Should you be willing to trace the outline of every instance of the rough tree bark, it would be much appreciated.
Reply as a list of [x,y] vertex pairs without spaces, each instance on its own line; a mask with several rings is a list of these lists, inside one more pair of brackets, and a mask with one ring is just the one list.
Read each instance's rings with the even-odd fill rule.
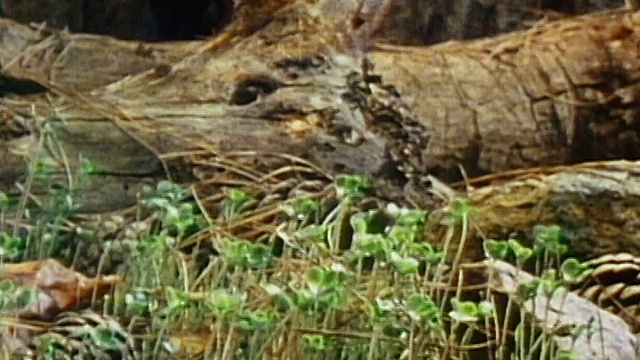
[[[429,175],[452,181],[459,179],[461,165],[470,177],[507,170],[605,159],[636,158],[640,155],[638,96],[640,14],[622,11],[594,14],[535,26],[531,29],[484,40],[448,43],[431,47],[401,47],[376,43],[372,38],[381,17],[374,11],[362,15],[364,24],[356,20],[357,2],[320,2],[313,6],[302,1],[282,2],[266,25],[257,29],[265,20],[235,28],[209,41],[162,45],[130,43],[104,37],[69,33],[20,25],[8,20],[0,20],[0,60],[4,81],[33,83],[47,91],[25,95],[8,95],[0,100],[3,128],[0,190],[15,192],[14,182],[24,180],[27,168],[17,166],[39,149],[38,135],[53,134],[55,146],[49,146],[50,163],[60,168],[59,182],[67,181],[66,171],[78,171],[82,156],[94,162],[100,171],[77,185],[88,197],[80,199],[86,212],[101,212],[131,206],[140,187],[166,176],[187,181],[203,177],[197,166],[202,157],[185,151],[204,150],[220,162],[243,155],[247,168],[275,153],[288,154],[274,163],[264,161],[264,169],[307,162],[326,179],[339,172],[354,172],[374,177],[380,197],[426,205]],[[33,193],[44,193],[47,184],[33,183]],[[246,27],[256,32],[240,37]],[[42,121],[54,115],[63,121]]]
[[[72,31],[108,35],[125,39],[134,39],[147,41],[191,38],[210,35],[218,31],[232,19],[232,3],[241,3],[243,0],[194,0],[186,3],[178,0],[67,0],[63,1],[39,0],[24,1],[0,0],[0,9],[4,8],[6,16],[24,23],[45,21],[51,26],[62,28],[67,25]],[[491,36],[501,33],[524,29],[540,19],[551,19],[621,7],[625,0],[423,0],[397,0],[392,2],[392,8],[380,32],[388,41],[399,44],[432,44],[448,40],[457,40]],[[367,5],[375,7],[381,0],[366,0]]]

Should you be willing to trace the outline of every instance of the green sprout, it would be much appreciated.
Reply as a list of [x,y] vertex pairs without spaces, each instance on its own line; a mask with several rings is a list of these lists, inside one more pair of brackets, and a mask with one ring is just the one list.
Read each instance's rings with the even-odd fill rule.
[[30,169],[33,174],[34,178],[46,178],[50,176],[55,173],[55,165],[51,163],[40,160],[35,160],[30,163]]
[[520,244],[517,240],[509,239],[507,243],[512,252],[515,256],[517,263],[521,265],[525,263],[533,254],[533,249],[524,246]]
[[17,311],[28,307],[36,301],[38,293],[37,293],[36,289],[22,287],[17,281],[11,280],[2,280],[0,283],[0,312],[4,313]]
[[360,200],[373,193],[373,185],[370,179],[362,176],[343,174],[337,176],[335,182],[337,197],[347,199]]
[[414,233],[419,234],[423,233],[427,217],[427,213],[423,210],[407,209],[403,208],[395,211],[395,225],[411,229]]
[[583,281],[592,271],[590,267],[580,262],[574,258],[567,258],[562,264],[560,270],[563,279],[566,283],[571,284],[577,284]]
[[225,191],[226,196],[222,203],[222,219],[230,219],[245,212],[249,208],[256,202],[248,193],[239,189],[232,188]]
[[10,202],[9,198],[5,192],[0,191],[0,212],[5,211],[8,209]]
[[444,252],[442,251],[435,250],[432,245],[427,242],[409,243],[408,249],[408,253],[420,261],[424,261],[428,264],[432,265],[436,265],[441,264],[444,260]]
[[319,200],[303,197],[301,197],[285,203],[281,205],[281,209],[289,218],[297,220],[303,222],[312,220],[316,220],[320,213],[321,204]]
[[561,227],[557,225],[552,225],[548,226],[544,225],[536,225],[534,228],[534,233],[536,244],[536,248],[547,251],[551,254],[556,255],[564,255],[568,250],[568,239],[565,233]]
[[194,302],[191,296],[188,292],[177,289],[173,287],[167,287],[165,290],[165,296],[167,304],[165,309],[164,309],[166,313],[172,313],[182,311],[192,306]]
[[146,316],[150,314],[158,309],[158,301],[152,294],[147,291],[141,290],[133,290],[135,291],[128,292],[125,296],[125,301],[127,312],[135,316]]
[[388,219],[386,219],[386,214],[379,210],[371,210],[366,212],[360,212],[353,214],[350,218],[350,223],[354,233],[359,234],[376,234],[383,233],[387,223],[388,223]]
[[23,259],[26,249],[27,243],[27,239],[12,235],[5,232],[0,232],[0,257],[14,261],[15,260]]
[[82,159],[80,165],[81,165],[80,172],[81,175],[91,175],[96,174],[100,172],[98,165],[94,162],[87,159]]
[[356,233],[353,237],[353,248],[350,253],[358,258],[362,258],[371,256],[380,259],[386,259],[388,254],[391,252],[391,247],[389,242],[383,235],[379,234]]
[[412,257],[406,256],[402,256],[398,253],[394,251],[390,255],[390,262],[392,263],[399,273],[404,274],[416,274],[419,266],[419,261]]
[[417,294],[411,294],[407,300],[407,314],[415,321],[426,324],[427,328],[431,330],[441,330],[443,325],[442,314],[440,307],[431,298]]
[[211,293],[206,302],[207,307],[215,314],[226,316],[239,312],[246,301],[247,295],[244,293],[233,293],[226,289],[214,289]]
[[237,326],[242,330],[250,333],[258,331],[269,331],[273,330],[276,326],[278,320],[278,316],[276,313],[269,311],[252,311],[254,312],[249,312],[239,315],[236,321]]
[[327,235],[328,231],[327,226],[321,225],[317,225],[313,224],[304,227],[295,232],[295,237],[302,242],[307,242],[315,244],[325,243],[327,239]]
[[126,244],[128,244],[131,250],[131,254],[134,258],[145,261],[156,261],[162,259],[163,255],[173,247],[176,241],[175,238],[165,235],[148,235],[150,236],[145,236],[141,239],[137,241],[127,241]]
[[65,348],[64,343],[65,339],[62,339],[52,334],[47,334],[37,337],[34,341],[37,350],[40,355],[46,360],[53,360],[65,358],[64,357]]
[[551,296],[556,290],[562,286],[562,281],[558,279],[558,272],[554,269],[546,269],[540,277],[527,283],[518,285],[516,292],[522,300],[531,300],[540,295]]
[[194,214],[194,206],[190,203],[186,203],[176,206],[167,206],[165,209],[163,223],[166,229],[170,230],[174,230],[178,232],[178,234],[185,234],[191,228],[197,225],[197,218]]
[[97,327],[90,327],[85,330],[87,330],[86,337],[90,339],[91,343],[98,348],[104,350],[122,350],[126,345],[126,335],[123,329],[118,326],[101,325]]
[[334,264],[331,268],[319,267],[315,267],[309,270],[307,274],[307,288],[294,291],[296,295],[295,302],[297,307],[304,310],[323,311],[331,309],[337,309],[344,305],[347,299],[346,285],[350,277],[343,266],[339,264]]
[[443,220],[443,225],[456,226],[460,225],[466,222],[473,212],[474,208],[469,200],[464,198],[456,198],[451,202],[450,206],[450,210],[447,214]]
[[328,338],[322,335],[303,334],[303,340],[304,348],[308,351],[314,353],[324,353],[332,348],[332,341]]
[[452,302],[453,310],[448,314],[451,318],[459,322],[475,322],[479,320],[478,313],[477,305],[473,302],[469,301],[459,301],[456,299],[452,299],[451,302]]
[[167,181],[160,181],[154,190],[147,186],[145,186],[142,191],[142,195],[141,204],[152,210],[165,210],[170,207],[174,207],[189,196],[189,192],[183,189],[180,185]]
[[222,240],[221,253],[230,266],[236,266],[255,270],[260,269],[265,269],[270,267],[273,261],[273,253],[271,247],[263,244],[250,242],[245,240],[232,238],[225,238]]
[[274,284],[263,284],[261,286],[270,297],[276,308],[283,311],[289,311],[296,308],[296,301],[286,294],[285,290],[281,287]]

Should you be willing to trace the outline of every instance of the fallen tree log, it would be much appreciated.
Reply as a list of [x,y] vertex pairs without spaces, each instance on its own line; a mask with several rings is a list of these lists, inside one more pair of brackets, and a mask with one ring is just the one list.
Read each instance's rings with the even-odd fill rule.
[[[113,36],[119,38],[145,41],[194,38],[211,35],[221,29],[233,16],[232,2],[227,0],[197,0],[185,4],[170,0],[105,0],[67,1],[33,0],[28,2],[12,0],[1,0],[0,5],[0,15],[25,23],[46,21],[49,25],[59,28],[68,27],[71,31]],[[422,45],[457,39],[457,40],[483,37],[525,28],[540,18],[557,18],[623,7],[623,0],[601,0],[594,2],[586,2],[578,0],[553,1],[527,0],[456,0],[442,1],[420,0],[397,0],[392,2],[390,12],[379,32],[385,39],[394,43]],[[252,11],[261,0],[235,0],[234,4],[249,3]],[[364,9],[375,7],[382,0],[364,0]]]
[[[31,118],[55,115],[64,121],[48,123],[66,157],[67,167],[75,168],[81,155],[96,162],[103,175],[115,177],[162,176],[163,169],[169,176],[190,178],[188,161],[168,165],[168,159],[188,150],[207,150],[214,154],[244,150],[287,154],[311,161],[325,173],[354,172],[377,178],[379,187],[391,192],[380,196],[398,199],[405,184],[415,185],[413,194],[422,195],[427,174],[450,180],[460,179],[459,165],[471,176],[519,168],[572,163],[600,159],[637,158],[640,153],[637,83],[640,64],[637,47],[640,14],[622,11],[594,14],[542,25],[524,31],[472,42],[450,43],[426,48],[394,47],[373,43],[369,36],[375,26],[375,18],[358,29],[350,22],[358,4],[324,2],[314,5],[294,1],[276,12],[272,21],[249,36],[233,36],[227,33],[196,45],[135,45],[110,38],[34,29],[1,19],[0,56],[3,77],[33,82],[47,88],[47,93],[29,96],[7,96],[0,101],[7,122],[28,123]],[[24,141],[13,140],[3,143],[2,174],[2,189],[9,189],[25,172],[15,172],[16,157],[24,157]],[[106,62],[119,71],[104,71],[105,53],[114,54]],[[118,146],[124,137],[136,146]],[[38,128],[44,123],[38,120],[27,127]],[[180,169],[180,175],[169,171],[174,166]],[[112,206],[126,206],[127,200]]]
[[[465,197],[473,207],[470,217],[471,238],[475,237],[479,241],[467,241],[463,255],[466,260],[477,261],[486,258],[481,239],[516,239],[528,246],[533,246],[535,239],[535,226],[542,224],[548,225],[555,224],[562,226],[570,254],[580,259],[588,259],[610,254],[623,253],[640,254],[640,161],[606,161],[577,164],[579,165],[528,169],[489,175],[459,184],[464,188],[456,195]],[[438,227],[438,217],[434,217],[433,224]]]

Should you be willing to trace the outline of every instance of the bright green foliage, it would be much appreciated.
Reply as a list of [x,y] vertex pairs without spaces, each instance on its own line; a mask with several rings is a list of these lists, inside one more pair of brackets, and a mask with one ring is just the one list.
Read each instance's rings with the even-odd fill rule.
[[473,211],[473,206],[468,199],[462,198],[456,198],[449,204],[450,209],[443,221],[444,224],[451,226],[458,226],[467,221],[471,215]]
[[482,319],[494,317],[494,312],[492,304],[486,301],[482,301],[478,303],[470,301],[459,301],[456,299],[452,299],[451,302],[454,309],[449,314],[451,318],[459,322],[475,322]]
[[592,271],[588,266],[580,262],[574,258],[570,258],[565,260],[561,266],[560,270],[562,274],[564,281],[569,284],[576,284],[582,282]]
[[243,293],[233,293],[226,289],[214,289],[210,294],[206,302],[207,307],[215,314],[226,316],[237,313],[241,310],[246,300],[247,295]]
[[222,203],[222,208],[221,215],[223,219],[231,219],[241,214],[251,207],[255,201],[249,194],[241,190],[237,189],[228,189],[226,192],[226,196]]
[[427,329],[434,330],[441,330],[443,326],[442,312],[439,305],[438,305],[431,299],[422,295],[414,294],[409,296],[406,307],[407,307],[407,312],[412,319],[426,325]]
[[420,263],[416,258],[408,256],[402,256],[397,252],[393,251],[390,255],[390,261],[395,267],[399,273],[404,274],[416,273],[418,269]]
[[[384,208],[373,207],[367,197],[374,193],[372,180],[358,175],[339,175],[333,185],[337,198],[317,199],[315,194],[286,199],[264,212],[261,189],[226,188],[215,204],[208,203],[177,184],[164,181],[143,190],[137,215],[141,223],[148,219],[146,231],[111,242],[126,250],[122,273],[126,279],[105,309],[122,319],[144,328],[145,358],[160,358],[163,352],[179,352],[170,341],[209,332],[209,337],[201,340],[207,346],[205,358],[269,358],[275,345],[286,343],[285,336],[298,342],[290,348],[314,359],[346,359],[465,358],[465,346],[482,346],[469,343],[474,331],[482,332],[498,318],[492,297],[467,302],[455,297],[455,277],[459,271],[435,241],[431,226],[446,227],[451,238],[459,236],[469,246],[480,246],[472,234],[474,206],[468,199],[456,198],[448,204],[443,221],[434,224],[428,212],[389,205]],[[533,260],[547,264],[567,252],[566,234],[559,226],[536,226],[534,249],[514,239],[484,241],[485,254],[490,258],[510,261],[523,268]],[[70,189],[53,189],[56,195],[45,206],[50,217],[39,219],[44,230],[37,238],[39,246],[48,245],[40,254],[52,254],[66,245],[59,237],[58,228],[79,209]],[[551,293],[563,285],[579,281],[591,271],[574,258],[563,261],[560,270],[548,269],[537,281],[519,287],[520,300]],[[72,335],[97,348],[110,351],[126,348],[127,337],[123,328],[108,323],[98,326],[82,326]],[[5,260],[30,258],[29,242],[35,237],[16,236],[2,228],[0,235],[0,250]],[[21,289],[13,282],[0,282],[0,308],[6,312],[34,301],[33,292]],[[61,338],[41,337],[38,349],[44,358],[63,358]],[[89,161],[84,161],[80,172],[87,177],[98,173],[101,169]],[[52,164],[34,163],[32,169],[39,176],[49,176]],[[11,201],[0,193],[0,216]],[[572,354],[559,352],[557,359],[573,360]],[[455,349],[456,354],[447,353],[444,348]],[[280,223],[267,223],[275,217]],[[261,235],[249,237],[253,230]]]
[[229,266],[235,267],[236,266],[248,269],[265,269],[271,266],[273,259],[272,251],[271,247],[263,244],[255,243],[240,239],[226,238],[222,240],[221,252],[224,259],[228,262]]
[[335,184],[338,198],[343,198],[357,200],[365,198],[373,193],[373,185],[370,179],[356,175],[338,175],[335,180]]
[[0,280],[0,312],[5,314],[17,311],[26,308],[36,301],[37,294],[35,289],[23,288],[16,282],[12,280]]
[[190,293],[182,290],[171,287],[167,287],[165,290],[166,308],[164,309],[167,314],[172,313],[179,312],[185,310],[194,304],[194,301]]
[[139,289],[130,292],[125,295],[125,303],[127,307],[127,312],[132,315],[137,316],[147,316],[149,315],[158,309],[158,302],[155,296],[147,291]]
[[536,242],[536,248],[543,250],[555,255],[564,255],[568,250],[568,239],[563,229],[557,225],[552,225],[548,226],[544,225],[538,225],[534,227],[534,234]]
[[5,259],[12,260],[19,260],[24,258],[26,248],[27,244],[27,239],[14,235],[4,232],[0,232],[0,257]]
[[236,325],[242,330],[250,333],[258,331],[270,331],[274,330],[279,320],[278,314],[272,311],[250,311],[239,315],[236,321]]
[[318,216],[320,215],[321,205],[319,200],[303,197],[302,197],[291,200],[285,203],[280,206],[282,210],[289,218],[297,220],[303,222],[312,221],[310,220],[318,221]]

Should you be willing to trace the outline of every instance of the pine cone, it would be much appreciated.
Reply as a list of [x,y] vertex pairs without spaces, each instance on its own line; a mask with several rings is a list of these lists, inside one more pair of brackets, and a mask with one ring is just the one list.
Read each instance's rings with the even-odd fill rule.
[[628,253],[607,254],[586,262],[594,271],[574,290],[579,295],[595,303],[603,309],[616,314],[630,325],[635,333],[640,333],[640,257],[635,256]]
[[89,310],[80,312],[69,312],[61,313],[47,330],[33,339],[34,354],[41,354],[50,355],[54,358],[95,359],[139,359],[133,337],[113,318]]

